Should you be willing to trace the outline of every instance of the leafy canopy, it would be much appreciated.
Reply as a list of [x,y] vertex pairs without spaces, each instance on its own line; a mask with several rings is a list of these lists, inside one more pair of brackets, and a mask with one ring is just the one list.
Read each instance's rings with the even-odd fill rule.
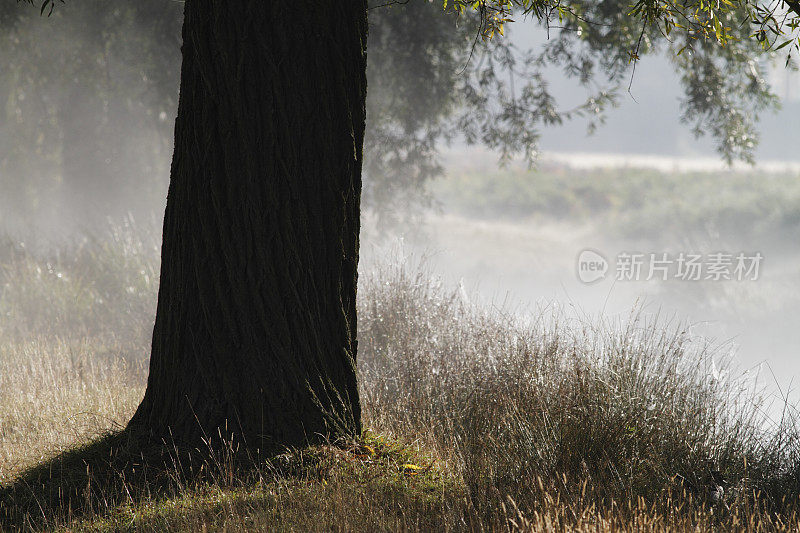
[[709,134],[716,139],[718,152],[729,162],[738,158],[752,163],[758,135],[755,126],[760,110],[779,104],[764,80],[767,61],[759,59],[783,49],[786,54],[786,67],[794,66],[793,58],[800,50],[800,3],[796,0],[686,0],[680,1],[650,0],[443,0],[444,8],[463,15],[472,14],[480,20],[477,36],[485,42],[504,34],[506,25],[521,16],[534,19],[549,29],[557,30],[556,45],[548,44],[548,48],[564,50],[567,43],[592,65],[600,65],[589,74],[594,77],[604,74],[613,82],[628,74],[632,83],[635,66],[641,55],[666,49],[681,78],[685,94],[682,119],[692,125],[695,135]]
[[[759,134],[755,128],[759,112],[778,103],[765,80],[765,51],[785,53],[788,63],[798,48],[798,2],[733,0],[667,2],[663,0],[441,0],[369,0],[370,48],[367,134],[365,141],[365,205],[384,213],[426,200],[425,185],[441,171],[436,155],[441,144],[454,139],[485,146],[499,153],[502,162],[520,154],[532,163],[537,159],[540,131],[577,117],[588,121],[590,131],[603,122],[606,110],[615,104],[620,93],[632,85],[637,61],[646,54],[663,53],[672,63],[683,87],[682,118],[696,134],[714,137],[719,152],[728,162],[737,159],[752,161]],[[547,31],[547,40],[531,49],[520,49],[512,39],[503,38],[509,23],[522,17]],[[564,98],[547,83],[556,68],[583,88],[585,97],[564,107]],[[173,75],[155,93],[160,107],[174,99]],[[52,13],[57,0],[17,0],[38,6],[43,14]],[[0,3],[0,27],[20,14],[7,8],[15,3]],[[168,47],[177,47],[171,41],[180,37],[178,29],[157,32],[168,37]],[[74,11],[74,1],[54,13]],[[141,11],[139,1],[129,9]],[[155,71],[173,72],[176,68]]]
[[[640,20],[644,28],[648,26],[660,27],[667,38],[675,30],[682,30],[698,38],[712,38],[722,45],[741,37],[740,32],[733,30],[735,24],[751,24],[750,37],[755,38],[766,49],[779,49],[792,45],[796,50],[800,49],[797,31],[800,24],[800,0],[771,0],[767,2],[748,0],[687,0],[680,2],[657,0],[639,0],[629,6],[625,14]],[[481,34],[486,38],[492,38],[497,33],[504,35],[504,26],[513,20],[512,16],[517,12],[544,20],[574,18],[589,23],[602,23],[606,21],[593,21],[584,17],[586,2],[564,2],[556,0],[444,0],[445,10],[450,4],[457,13],[464,13],[469,10],[479,12],[481,19]]]

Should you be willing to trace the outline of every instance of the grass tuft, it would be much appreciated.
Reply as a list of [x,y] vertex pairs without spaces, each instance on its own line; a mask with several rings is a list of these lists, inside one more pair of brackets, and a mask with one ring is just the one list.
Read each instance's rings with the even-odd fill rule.
[[800,452],[795,410],[788,406],[781,422],[770,424],[751,382],[725,366],[725,351],[693,337],[687,328],[637,311],[617,319],[576,316],[554,306],[523,316],[473,303],[409,261],[394,261],[361,276],[359,291],[359,369],[365,426],[373,429],[353,444],[293,450],[246,464],[232,442],[222,454],[132,443],[123,428],[141,398],[146,380],[147,328],[152,325],[157,273],[157,253],[129,228],[107,242],[94,241],[56,254],[38,254],[10,241],[0,253],[0,512],[4,529],[145,531],[346,530],[384,531],[421,530],[609,531],[614,530],[795,530],[799,528]]

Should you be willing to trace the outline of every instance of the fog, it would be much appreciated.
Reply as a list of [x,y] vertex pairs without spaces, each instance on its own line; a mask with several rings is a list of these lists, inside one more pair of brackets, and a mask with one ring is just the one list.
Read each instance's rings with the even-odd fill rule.
[[[646,58],[637,67],[630,94],[623,94],[618,108],[609,111],[607,123],[589,137],[581,120],[541,130],[542,157],[534,170],[518,160],[500,169],[496,153],[455,140],[450,147],[441,146],[442,175],[430,183],[431,208],[411,207],[415,215],[392,227],[373,227],[377,207],[367,206],[362,248],[362,269],[387,256],[421,258],[432,274],[462,289],[463,298],[481,305],[496,305],[519,315],[543,313],[554,307],[568,308],[578,317],[628,315],[638,309],[687,326],[689,332],[719,342],[719,358],[731,357],[735,368],[757,375],[772,394],[792,396],[793,377],[800,375],[800,248],[800,153],[795,149],[800,135],[798,78],[774,70],[773,79],[784,108],[762,116],[762,139],[756,167],[723,165],[708,139],[696,140],[679,119],[680,86],[664,58]],[[108,222],[135,221],[135,227],[158,232],[165,200],[177,90],[178,47],[169,43],[149,51],[158,61],[140,62],[137,39],[121,40],[112,49],[96,41],[68,15],[58,10],[52,19],[29,18],[30,27],[15,34],[15,46],[0,50],[0,93],[7,104],[0,127],[0,229],[16,243],[43,249],[61,250],[81,245],[89,234],[105,234]],[[731,254],[730,276],[738,254],[762,257],[756,279],[726,279],[693,281],[677,279],[671,269],[668,280],[649,279],[647,262],[638,280],[617,280],[621,254],[667,255],[672,261],[682,254]],[[606,276],[588,283],[580,279],[579,256],[588,249],[608,262]],[[511,38],[528,47],[544,37],[528,28],[512,32]],[[119,29],[144,37],[146,30],[122,14]],[[570,82],[553,73],[553,91],[571,97]],[[642,197],[629,197],[625,192],[629,180]],[[155,86],[147,81],[158,72],[165,77]],[[43,39],[54,45],[45,50],[35,48]],[[525,195],[514,193],[516,186],[525,186]],[[552,201],[540,206],[537,197]],[[376,178],[366,175],[366,187]]]
[[[463,286],[467,297],[521,314],[548,314],[553,307],[560,307],[581,322],[630,317],[638,311],[659,316],[663,323],[682,324],[689,335],[706,339],[717,347],[720,362],[729,361],[733,375],[748,373],[772,396],[771,414],[778,417],[786,396],[795,401],[794,378],[800,374],[800,330],[796,327],[800,306],[800,256],[797,227],[765,220],[773,216],[772,209],[737,210],[732,199],[747,193],[747,201],[779,203],[769,191],[799,177],[797,164],[772,162],[783,174],[757,170],[715,169],[712,160],[553,153],[544,155],[538,170],[532,171],[521,165],[511,169],[523,179],[538,180],[544,174],[554,173],[574,192],[584,186],[581,176],[590,171],[602,191],[604,181],[618,182],[613,176],[657,172],[655,180],[678,181],[658,191],[661,210],[651,212],[651,220],[643,220],[642,206],[630,206],[630,217],[623,205],[577,217],[547,214],[510,215],[502,209],[473,217],[458,207],[464,200],[444,186],[440,214],[429,216],[424,234],[408,237],[403,244],[405,253],[421,258],[450,284]],[[494,159],[492,153],[450,154],[448,169],[450,179],[470,165],[468,172],[492,174]],[[712,200],[697,195],[697,190],[681,191],[682,183],[697,166],[707,184],[713,183]],[[597,279],[578,270],[586,250],[605,259],[607,271]],[[705,271],[688,277],[679,276],[678,257],[702,254]],[[747,276],[736,274],[736,256],[744,253],[749,268],[760,255],[758,272]],[[715,275],[707,270],[717,252],[731,257],[725,274]],[[621,264],[626,256],[642,256],[639,274]],[[649,272],[654,255],[669,272]],[[687,227],[687,206],[694,203],[698,212]],[[727,211],[734,212],[734,218],[725,220]],[[765,223],[764,232],[755,228]]]
[[[591,136],[580,119],[542,131],[542,157],[534,169],[520,161],[498,170],[496,155],[482,148],[454,146],[444,153],[445,175],[435,187],[439,210],[427,216],[424,230],[404,237],[402,252],[420,259],[449,283],[464,288],[464,296],[523,315],[549,314],[554,307],[566,309],[581,322],[632,316],[639,311],[659,317],[665,323],[682,323],[690,334],[717,345],[720,362],[729,362],[731,374],[749,376],[765,389],[770,417],[779,418],[787,400],[797,402],[795,378],[800,375],[800,248],[800,210],[791,186],[800,179],[800,151],[796,150],[800,122],[791,119],[800,113],[800,74],[767,60],[770,84],[781,101],[779,109],[761,114],[755,167],[739,162],[727,166],[720,158],[710,138],[696,138],[680,118],[681,88],[665,57],[648,57],[640,62],[630,80],[630,90],[608,114],[607,121]],[[655,174],[652,194],[659,196],[652,204],[607,206],[585,216],[569,216],[570,204],[563,207],[561,215],[535,206],[520,210],[513,192],[508,193],[508,202],[482,206],[457,189],[465,187],[476,196],[506,185],[491,182],[499,174],[516,176],[514,183],[528,183],[533,190],[543,177],[556,175],[542,189],[561,186],[575,194],[588,187],[608,193],[636,176]],[[702,255],[706,265],[715,253],[731,256],[730,279],[703,272],[697,279],[679,279],[677,261],[681,254]],[[606,276],[589,284],[582,281],[578,270],[579,256],[586,250],[599,253],[608,263]],[[739,279],[733,274],[738,253],[748,258],[763,256],[756,279]],[[619,254],[642,255],[642,272],[632,280],[619,280]],[[554,93],[577,100],[581,93],[573,81],[553,70],[548,80]],[[534,46],[545,38],[544,33],[525,26],[511,30],[511,39],[523,46]],[[666,253],[670,268],[665,280],[647,270],[654,253],[658,260]],[[482,177],[459,181],[464,174]]]

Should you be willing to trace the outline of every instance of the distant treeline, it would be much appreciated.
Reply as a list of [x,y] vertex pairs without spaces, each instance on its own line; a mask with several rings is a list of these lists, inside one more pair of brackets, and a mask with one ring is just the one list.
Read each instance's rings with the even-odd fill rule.
[[593,224],[607,228],[627,237],[673,236],[678,237],[696,236],[699,231],[715,237],[744,237],[763,238],[800,237],[800,175],[793,172],[775,173],[727,171],[723,172],[663,172],[651,169],[606,169],[582,170],[543,164],[536,170],[511,169],[489,172],[454,170],[433,185],[434,195],[446,210],[467,216],[488,218],[565,220],[579,224]]

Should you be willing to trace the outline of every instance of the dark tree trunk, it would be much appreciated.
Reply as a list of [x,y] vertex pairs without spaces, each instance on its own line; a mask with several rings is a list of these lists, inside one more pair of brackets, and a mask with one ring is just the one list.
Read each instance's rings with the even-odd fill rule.
[[287,3],[259,0],[187,0],[185,6],[183,61],[173,163],[164,226],[160,291],[146,394],[128,429],[193,445],[203,438],[234,434],[249,448],[295,445],[359,433],[360,409],[356,380],[356,292],[362,152],[366,82],[366,3],[362,0],[301,0]]

